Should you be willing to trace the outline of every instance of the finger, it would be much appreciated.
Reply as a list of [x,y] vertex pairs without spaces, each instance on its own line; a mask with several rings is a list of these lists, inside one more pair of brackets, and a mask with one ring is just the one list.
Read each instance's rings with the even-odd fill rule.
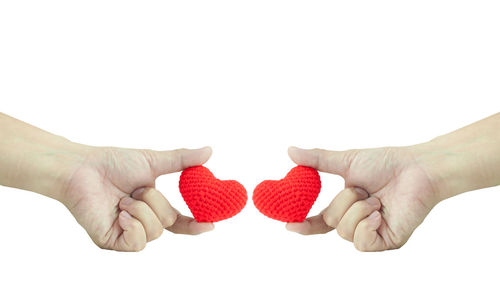
[[307,218],[304,222],[296,223],[286,223],[286,229],[290,231],[299,233],[304,235],[323,234],[333,230],[333,228],[327,225],[324,221],[322,215],[319,215]]
[[288,152],[289,156],[296,164],[311,167],[320,171],[325,172],[336,174],[345,177],[346,172],[350,164],[352,157],[352,151],[332,151],[320,149],[303,149],[295,147],[289,147]]
[[162,227],[166,228],[174,224],[177,218],[177,214],[176,210],[172,207],[168,201],[161,192],[154,188],[141,188],[136,190],[132,194],[132,198],[143,201],[151,208],[154,213],[161,223]]
[[152,210],[146,203],[142,201],[136,200],[130,197],[125,197],[120,200],[119,206],[121,210],[125,210],[132,216],[138,220],[142,225],[144,229],[146,234],[146,238],[148,242],[160,237],[163,231],[163,227],[156,215]]
[[342,218],[349,208],[356,202],[368,198],[368,193],[363,189],[355,187],[356,188],[346,188],[337,194],[337,195],[326,209],[322,211],[324,221],[327,225],[331,227],[336,228]]
[[180,149],[168,151],[150,151],[151,156],[150,161],[151,166],[156,176],[181,171],[189,167],[200,165],[204,164],[210,158],[212,151],[210,147],[204,147],[199,149]]
[[117,239],[113,248],[119,251],[139,251],[143,249],[146,245],[146,234],[144,229],[141,223],[136,219],[131,216],[127,211],[124,210],[119,213],[118,221],[119,225],[123,230],[122,234]]
[[361,221],[367,217],[376,210],[380,209],[381,205],[380,201],[376,197],[371,197],[367,199],[355,202],[347,211],[340,221],[336,229],[340,237],[352,242],[353,240],[355,230],[357,226]]
[[195,235],[200,234],[204,232],[210,231],[214,229],[213,223],[199,223],[192,218],[182,215],[178,212],[178,217],[173,225],[166,229],[177,234],[184,234]]
[[366,218],[359,223],[356,228],[354,235],[354,245],[358,250],[363,251],[380,251],[388,249],[384,239],[378,234],[377,229],[381,226],[382,222],[382,217],[379,211],[374,211]]

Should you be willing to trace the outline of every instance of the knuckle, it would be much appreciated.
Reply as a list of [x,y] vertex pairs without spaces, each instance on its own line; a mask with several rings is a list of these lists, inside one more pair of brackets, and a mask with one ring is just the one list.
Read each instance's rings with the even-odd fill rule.
[[392,249],[398,249],[402,247],[406,242],[406,239],[403,238],[398,236],[399,237],[394,237],[391,239],[394,245],[393,245]]
[[140,211],[142,209],[144,202],[140,201],[136,201],[132,203],[129,208],[132,213],[136,213]]
[[373,245],[367,241],[363,239],[357,239],[355,238],[353,242],[354,246],[357,250],[361,252],[365,252],[372,251],[371,246]]
[[153,232],[150,237],[151,240],[154,240],[158,238],[162,235],[163,231],[163,228],[159,227],[157,228],[153,231]]
[[133,220],[131,223],[131,229],[133,229],[135,231],[139,230],[144,227],[142,225],[138,220]]
[[369,225],[367,221],[366,220],[362,220],[358,225],[356,229],[356,232],[360,232],[358,233],[363,234],[367,232],[368,230],[368,225]]
[[394,249],[397,250],[395,249],[400,249],[404,244],[405,243],[397,245],[391,248]]
[[335,228],[337,225],[339,221],[339,219],[332,215],[328,213],[324,213],[326,214],[323,214],[323,219],[325,223],[326,224],[331,227]]
[[149,201],[154,198],[155,190],[154,188],[145,188],[142,194],[142,197],[144,201]]
[[357,201],[360,197],[361,199],[361,194],[358,193],[355,188],[347,188],[342,191],[347,193],[348,200],[353,201]]
[[364,242],[356,242],[358,243],[354,243],[355,248],[359,251],[362,252],[368,252],[369,250],[369,249],[366,243]]
[[105,236],[100,236],[98,237],[92,237],[93,242],[100,248],[103,249],[110,249],[109,245],[109,237]]
[[146,245],[146,242],[135,242],[131,244],[130,250],[134,252],[138,252],[144,249]]
[[184,161],[183,156],[188,150],[185,148],[181,148],[174,150],[170,158],[171,170],[173,167],[182,166]]
[[97,240],[99,241],[94,241],[95,244],[101,249],[109,249],[109,248],[105,242],[101,240]]
[[346,240],[351,241],[350,237],[346,230],[342,227],[338,228],[337,227],[337,232],[339,236]]
[[363,238],[366,233],[368,230],[368,223],[365,221],[361,221],[356,228],[353,240],[354,245],[356,249],[362,252],[372,251],[370,249],[371,243],[370,243],[364,239]]
[[157,152],[151,149],[142,149],[140,150],[139,150],[148,161],[152,162],[152,161],[154,158],[155,153]]
[[177,216],[175,215],[168,215],[166,216],[162,216],[160,219],[161,222],[164,228],[172,226],[175,222],[177,218]]
[[365,201],[359,201],[355,203],[353,207],[355,207],[361,213],[370,213],[374,207],[367,202]]
[[316,154],[318,154],[322,152],[323,150],[319,148],[316,147],[316,148],[311,149],[311,153],[312,152]]
[[182,158],[183,154],[184,154],[189,150],[185,148],[179,148],[172,151],[172,157],[174,160],[178,160],[178,159]]

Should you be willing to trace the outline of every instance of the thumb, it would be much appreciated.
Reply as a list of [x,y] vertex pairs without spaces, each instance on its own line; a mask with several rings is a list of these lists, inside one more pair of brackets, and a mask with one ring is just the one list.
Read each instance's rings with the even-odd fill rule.
[[316,169],[320,171],[339,175],[344,177],[347,170],[352,160],[352,155],[351,151],[332,151],[320,149],[303,149],[291,146],[288,150],[289,157],[298,165],[307,166]]
[[210,157],[212,153],[212,149],[209,147],[204,147],[197,149],[179,149],[167,151],[152,151],[150,159],[151,159],[150,163],[153,170],[156,176],[181,171],[189,167],[201,165],[205,163]]

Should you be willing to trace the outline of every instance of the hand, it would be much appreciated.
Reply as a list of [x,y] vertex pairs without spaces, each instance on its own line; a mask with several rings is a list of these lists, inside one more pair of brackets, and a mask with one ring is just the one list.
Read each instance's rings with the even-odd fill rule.
[[303,234],[315,234],[326,233],[336,228],[339,235],[346,240],[351,241],[358,250],[365,251],[378,251],[398,248],[405,244],[415,229],[419,226],[430,211],[439,201],[439,196],[426,172],[420,165],[414,156],[413,147],[387,148],[342,151],[330,151],[317,149],[305,150],[292,147],[289,151],[290,158],[299,165],[309,166],[324,172],[340,175],[345,179],[345,189],[338,193],[329,206],[318,215],[308,218],[304,222],[287,224],[287,229]]
[[76,219],[85,229],[94,242],[101,248],[123,251],[138,251],[143,249],[148,242],[157,238],[161,235],[164,228],[174,233],[191,234],[198,234],[213,229],[213,223],[198,223],[193,219],[182,215],[172,207],[159,191],[155,189],[155,180],[159,175],[180,171],[188,167],[203,164],[208,160],[211,154],[211,148],[192,150],[182,149],[170,151],[160,151],[113,148],[91,148],[81,163],[77,167],[68,181],[63,193],[61,202],[67,207]]

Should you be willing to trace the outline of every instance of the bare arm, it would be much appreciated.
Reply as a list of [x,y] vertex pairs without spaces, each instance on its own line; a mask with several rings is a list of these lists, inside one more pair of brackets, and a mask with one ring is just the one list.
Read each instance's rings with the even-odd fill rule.
[[74,143],[62,137],[54,135],[4,114],[0,114],[0,185],[10,186],[35,192],[56,199],[65,205],[99,247],[123,251],[137,251],[143,249],[147,243],[159,237],[164,228],[174,233],[197,234],[213,229],[213,223],[198,223],[192,218],[181,215],[155,187],[155,180],[160,175],[180,171],[190,166],[200,165],[207,161],[211,154],[211,149],[207,147],[195,150],[183,149],[168,151],[156,151],[144,149],[128,149],[112,147],[95,147]]
[[385,147],[381,148],[341,151],[331,151],[319,149],[308,150],[293,148],[289,150],[290,157],[298,164],[313,167],[321,171],[341,175],[345,180],[345,187],[319,215],[311,217],[300,223],[288,223],[287,229],[304,234],[316,234],[325,233],[335,229],[341,237],[354,243],[356,248],[363,251],[378,251],[398,248],[405,244],[413,232],[423,221],[432,208],[441,201],[461,193],[481,188],[500,185],[500,113],[490,117],[448,134],[436,138],[426,143],[403,147]]
[[432,182],[439,194],[441,200],[454,196],[461,193],[486,187],[496,186],[500,184],[500,112],[489,117],[450,133],[436,138],[430,142],[418,145],[414,147],[417,155],[417,160],[422,166],[428,172]]
[[71,174],[75,169],[79,162],[83,161],[83,156],[87,149],[85,146],[73,143],[62,137],[47,132],[4,114],[0,112],[0,185],[14,187],[31,191],[53,198],[57,200],[61,200],[61,187],[65,185]]

